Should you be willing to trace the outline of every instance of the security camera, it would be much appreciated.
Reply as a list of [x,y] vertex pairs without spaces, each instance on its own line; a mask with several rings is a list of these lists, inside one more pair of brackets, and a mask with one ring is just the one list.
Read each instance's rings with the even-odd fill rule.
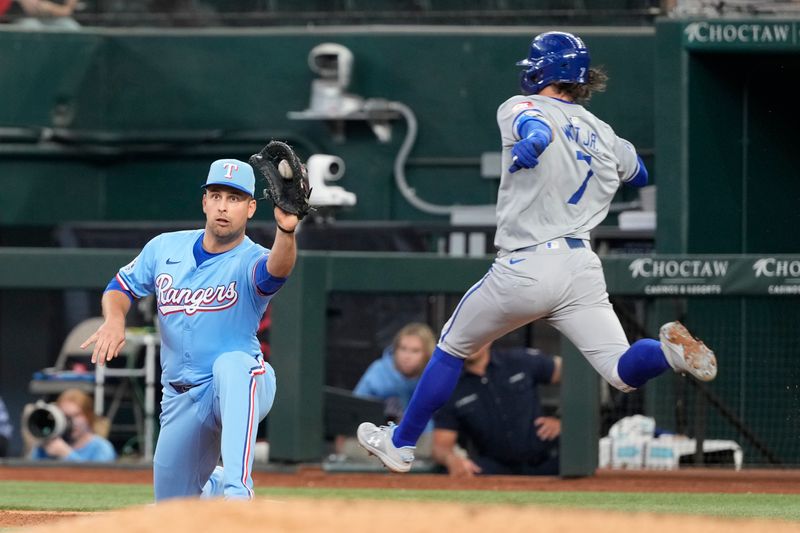
[[340,89],[346,90],[350,83],[353,65],[353,54],[348,48],[342,45],[334,43],[323,43],[316,46],[309,52],[308,61],[310,69],[324,80],[336,83]]
[[345,169],[344,161],[337,156],[324,154],[315,154],[310,157],[306,163],[311,193],[309,201],[312,206],[351,206],[356,204],[356,195],[339,186],[326,185],[326,181],[335,181],[341,178]]
[[336,141],[342,143],[345,139],[345,124],[354,121],[366,122],[370,127],[380,142],[388,142],[391,138],[391,128],[388,122],[400,116],[400,112],[390,107],[385,99],[373,98],[367,99],[356,94],[349,93],[348,89],[352,78],[354,55],[347,47],[337,43],[326,42],[317,45],[310,50],[307,60],[310,69],[316,76],[311,82],[309,106],[304,111],[288,111],[288,117],[293,120],[325,120]]
[[345,168],[344,161],[337,156],[324,154],[316,154],[309,157],[307,164],[307,169],[310,181],[313,179],[327,181],[335,181],[341,178],[344,173]]
[[342,45],[334,43],[322,43],[311,50],[308,57],[308,64],[312,71],[320,77],[312,81],[311,95],[309,110],[328,117],[338,117],[347,116],[362,109],[364,103],[363,98],[346,92],[350,83],[353,65],[353,55],[351,51]]

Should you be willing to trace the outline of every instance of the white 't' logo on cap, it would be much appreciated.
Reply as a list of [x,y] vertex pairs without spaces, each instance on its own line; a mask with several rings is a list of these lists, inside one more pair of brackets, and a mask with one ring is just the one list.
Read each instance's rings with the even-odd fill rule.
[[227,172],[224,177],[228,178],[232,178],[232,172],[236,171],[240,168],[236,164],[232,163],[225,163],[224,162],[223,167],[227,169]]

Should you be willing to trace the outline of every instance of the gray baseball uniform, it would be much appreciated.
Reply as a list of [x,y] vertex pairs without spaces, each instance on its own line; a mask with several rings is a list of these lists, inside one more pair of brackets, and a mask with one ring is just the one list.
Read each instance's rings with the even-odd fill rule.
[[[579,105],[543,96],[513,96],[499,107],[497,115],[503,146],[503,170],[497,202],[497,230],[495,244],[500,250],[515,250],[561,237],[589,239],[589,232],[606,217],[610,203],[620,184],[632,178],[639,168],[635,150],[630,143],[618,137],[610,126]],[[515,122],[524,115],[537,117],[550,126],[554,139],[539,158],[539,165],[510,174],[507,169],[511,164],[511,148],[520,138],[516,131]]]
[[[503,146],[503,169],[497,205],[497,229],[495,243],[500,252],[487,274],[466,293],[442,331],[439,346],[448,353],[465,358],[490,341],[534,320],[544,318],[572,341],[598,372],[612,385],[622,390],[631,390],[617,374],[617,360],[630,346],[609,301],[600,260],[589,246],[589,232],[605,218],[611,201],[620,184],[636,176],[638,163],[634,146],[616,135],[609,125],[601,121],[580,105],[542,96],[514,96],[499,107],[497,115]],[[507,169],[512,163],[511,148],[519,139],[515,121],[526,115],[536,117],[550,126],[553,140],[541,155],[537,166],[511,173]]]

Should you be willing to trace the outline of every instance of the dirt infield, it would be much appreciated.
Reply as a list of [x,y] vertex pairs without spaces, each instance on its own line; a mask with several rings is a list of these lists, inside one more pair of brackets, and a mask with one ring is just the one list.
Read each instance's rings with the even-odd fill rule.
[[650,533],[732,533],[762,531],[771,533],[800,532],[800,525],[777,521],[735,520],[643,514],[628,514],[583,510],[579,511],[529,507],[467,505],[455,503],[421,503],[373,501],[299,500],[280,501],[260,499],[252,503],[217,501],[176,501],[157,506],[143,507],[68,519],[27,530],[32,532],[73,533],[92,531],[113,531],[117,533],[130,533],[160,531],[176,532],[221,531],[231,533],[264,530],[272,532],[353,533],[368,531],[414,533],[447,530],[463,533],[485,533],[490,531],[553,533],[617,533],[621,531],[646,531]]
[[[172,532],[205,530],[252,531],[254,523],[267,526],[270,531],[345,531],[349,533],[373,528],[368,524],[380,519],[382,532],[400,531],[404,533],[456,528],[460,532],[496,530],[499,523],[504,531],[615,532],[629,528],[646,528],[648,533],[673,532],[680,527],[683,533],[706,532],[768,531],[772,533],[800,530],[800,525],[771,521],[738,521],[691,517],[676,517],[591,511],[568,511],[500,506],[482,507],[440,503],[303,501],[292,499],[284,503],[260,498],[254,504],[244,505],[228,502],[209,502],[185,501],[106,513],[73,513],[0,511],[0,528],[41,525],[41,531],[76,532],[113,530],[119,533],[164,530]],[[689,470],[661,472],[599,471],[596,476],[577,479],[534,477],[478,477],[466,480],[440,475],[414,474],[401,475],[385,473],[375,474],[328,473],[317,468],[300,468],[294,473],[254,472],[255,486],[472,490],[643,492],[698,492],[800,494],[800,472],[780,470],[741,471]],[[152,483],[152,471],[148,469],[127,469],[1,466],[0,480],[57,481],[96,483]]]

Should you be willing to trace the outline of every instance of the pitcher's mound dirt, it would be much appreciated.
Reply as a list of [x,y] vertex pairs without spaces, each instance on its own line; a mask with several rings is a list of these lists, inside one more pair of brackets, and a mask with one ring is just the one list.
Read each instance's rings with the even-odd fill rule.
[[208,531],[215,531],[251,533],[260,530],[273,532],[350,533],[373,531],[384,533],[426,533],[432,531],[456,531],[460,533],[515,532],[560,533],[618,533],[622,531],[646,531],[650,533],[731,533],[761,531],[771,533],[800,532],[800,525],[777,521],[730,520],[646,514],[629,514],[582,510],[561,510],[542,508],[506,506],[481,506],[451,503],[387,502],[290,499],[286,501],[258,499],[253,502],[238,502],[187,500],[75,518],[24,530],[29,532],[78,533],[112,531],[119,533],[166,531],[170,533]]

